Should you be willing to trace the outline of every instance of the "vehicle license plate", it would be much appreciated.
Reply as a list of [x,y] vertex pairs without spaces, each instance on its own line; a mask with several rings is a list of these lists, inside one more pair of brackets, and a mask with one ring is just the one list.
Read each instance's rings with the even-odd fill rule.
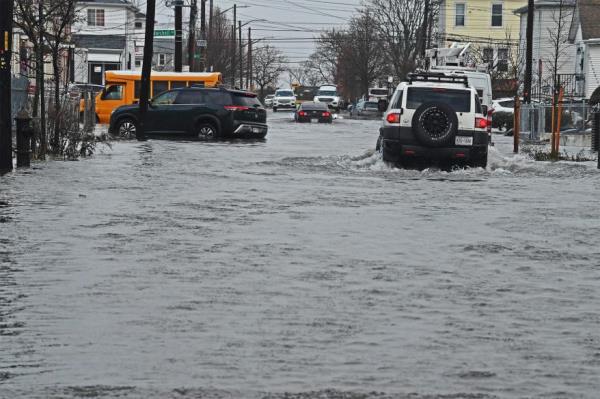
[[465,136],[456,136],[455,139],[455,145],[459,145],[472,146],[473,144],[473,137]]

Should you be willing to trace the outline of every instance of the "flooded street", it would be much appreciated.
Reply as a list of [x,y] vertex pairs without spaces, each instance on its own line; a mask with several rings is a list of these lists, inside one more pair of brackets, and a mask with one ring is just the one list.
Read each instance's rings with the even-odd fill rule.
[[47,162],[0,177],[0,398],[75,398],[79,397],[166,398],[597,398],[600,387],[600,174],[593,163],[536,163],[523,156],[513,157],[511,139],[496,135],[487,170],[407,171],[386,166],[374,151],[379,121],[337,119],[332,125],[294,124],[287,113],[269,114],[270,131],[265,141],[216,143],[175,141],[119,142],[80,162]]

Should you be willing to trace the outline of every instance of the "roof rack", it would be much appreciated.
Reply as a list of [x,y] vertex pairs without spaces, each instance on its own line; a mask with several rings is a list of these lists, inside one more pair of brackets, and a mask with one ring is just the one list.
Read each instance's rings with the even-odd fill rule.
[[465,84],[463,85],[468,88],[468,77],[466,76],[449,75],[442,72],[420,72],[418,73],[409,73],[407,76],[409,84],[417,81],[424,82],[453,83]]

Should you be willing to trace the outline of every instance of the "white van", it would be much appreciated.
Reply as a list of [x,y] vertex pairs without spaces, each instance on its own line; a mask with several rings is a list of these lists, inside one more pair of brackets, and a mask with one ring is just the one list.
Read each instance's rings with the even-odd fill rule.
[[490,75],[488,73],[476,71],[470,68],[453,66],[440,66],[431,68],[429,72],[437,72],[449,75],[467,76],[468,82],[471,87],[475,88],[480,99],[482,105],[486,105],[489,109],[493,109],[492,98],[492,87]]
[[381,99],[383,99],[387,100],[388,98],[389,92],[387,88],[383,88],[376,87],[372,88],[368,89],[367,97],[366,101],[373,101],[377,102]]

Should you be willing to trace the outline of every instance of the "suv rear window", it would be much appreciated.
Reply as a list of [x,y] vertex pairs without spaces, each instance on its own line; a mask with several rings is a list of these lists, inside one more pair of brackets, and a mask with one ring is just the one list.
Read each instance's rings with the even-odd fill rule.
[[256,96],[245,95],[241,94],[232,94],[233,101],[233,105],[248,106],[258,106],[262,107],[262,105]]
[[232,102],[230,94],[226,92],[217,90],[209,90],[204,91],[206,98],[207,103],[218,105],[232,105]]
[[422,104],[427,102],[436,101],[444,103],[452,107],[457,112],[470,112],[471,102],[471,92],[467,90],[461,90],[441,88],[419,87],[408,87],[406,109],[416,109]]

